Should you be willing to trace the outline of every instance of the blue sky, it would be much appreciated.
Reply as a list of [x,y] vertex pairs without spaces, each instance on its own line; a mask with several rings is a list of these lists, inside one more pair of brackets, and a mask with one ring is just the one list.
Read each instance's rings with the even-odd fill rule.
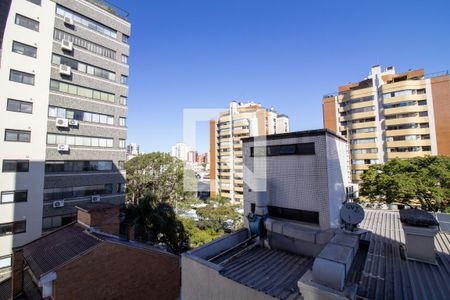
[[[345,1],[255,0],[139,0],[121,1],[111,1],[130,12],[132,25],[129,91],[128,142],[139,143],[143,151],[169,151],[171,145],[183,140],[183,108],[215,108],[226,107],[230,100],[259,102],[268,107],[274,106],[278,111],[290,115],[291,131],[322,128],[321,100],[323,95],[337,90],[337,86],[366,77],[372,65],[395,66],[399,72],[422,67],[428,73],[450,69],[450,1]],[[206,122],[198,127],[197,149],[206,152],[209,142]]]

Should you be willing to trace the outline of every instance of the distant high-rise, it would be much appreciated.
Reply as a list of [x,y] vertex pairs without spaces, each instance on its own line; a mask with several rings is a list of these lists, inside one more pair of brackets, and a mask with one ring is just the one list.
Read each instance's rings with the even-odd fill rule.
[[190,147],[183,143],[178,143],[171,147],[171,156],[175,157],[183,161],[187,161],[188,157],[188,153],[191,149]]
[[128,145],[127,146],[127,160],[129,160],[140,155],[140,148],[139,144],[133,143]]
[[0,48],[1,53],[0,82],[0,131],[4,139],[0,139],[0,159],[1,163],[0,182],[0,268],[10,264],[11,248],[23,245],[41,236],[42,231],[58,227],[74,221],[76,216],[76,204],[97,201],[119,204],[124,202],[125,196],[124,191],[125,173],[121,170],[126,157],[128,76],[129,70],[128,64],[130,25],[125,12],[102,1],[84,0],[2,0],[0,4]]
[[251,102],[245,103],[231,102],[228,110],[220,114],[218,120],[210,120],[210,184],[211,196],[215,196],[219,195],[232,201],[232,203],[242,203],[243,195],[243,173],[242,146],[241,139],[247,137],[289,132],[289,119],[286,115],[277,113],[273,108],[269,109],[264,108],[261,104]]
[[437,73],[426,75],[423,69],[409,71],[402,73],[396,73],[394,67],[389,67],[382,71],[380,66],[373,66],[369,76],[361,81],[341,86],[337,95],[325,96],[323,100],[323,110],[324,126],[348,138],[350,145],[350,151],[352,178],[354,182],[359,182],[361,174],[372,164],[381,163],[393,158],[408,158],[427,155],[450,155],[450,78],[447,72]]

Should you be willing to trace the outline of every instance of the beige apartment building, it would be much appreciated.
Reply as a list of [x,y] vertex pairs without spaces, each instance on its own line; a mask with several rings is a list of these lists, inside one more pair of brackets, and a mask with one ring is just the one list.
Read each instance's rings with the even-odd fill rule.
[[220,113],[218,120],[210,120],[210,191],[212,197],[220,195],[225,198],[230,199],[233,204],[242,204],[243,196],[243,167],[242,138],[275,134],[289,132],[289,119],[286,115],[277,113],[273,108],[269,109],[265,108],[260,104],[251,102],[247,103],[240,103],[232,101],[228,110]]
[[328,95],[323,97],[323,109],[324,127],[332,130],[344,136],[349,140],[352,178],[353,182],[359,183],[361,174],[372,164],[382,163],[396,157],[405,159],[417,156],[434,155],[450,155],[450,92],[450,78],[447,72],[443,72],[426,75],[423,69],[413,70],[397,74],[394,67],[389,67],[382,71],[381,66],[374,66],[371,70],[371,75],[359,82],[340,86],[337,95]]

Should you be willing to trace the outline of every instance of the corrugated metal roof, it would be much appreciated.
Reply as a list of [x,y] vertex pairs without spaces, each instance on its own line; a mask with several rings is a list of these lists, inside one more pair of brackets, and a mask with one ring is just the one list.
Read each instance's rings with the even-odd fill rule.
[[236,257],[224,264],[220,273],[224,276],[239,283],[267,294],[280,299],[301,299],[297,284],[298,281],[307,270],[312,267],[313,258],[305,257],[288,253],[281,251],[268,249],[258,246],[250,249],[246,252]]
[[443,232],[439,232],[434,240],[437,251],[437,265],[433,265],[416,261],[405,259],[400,246],[404,244],[405,239],[398,211],[374,210],[365,210],[366,215],[359,227],[371,231],[362,235],[362,239],[370,241],[367,257],[357,293],[358,296],[370,299],[448,299],[450,292],[450,285],[446,284],[450,281],[450,240],[449,235]]
[[85,228],[75,223],[74,223],[40,238],[28,244],[23,247],[24,256],[35,276],[39,278],[41,275],[46,273],[95,246],[101,242],[101,240],[85,232]]

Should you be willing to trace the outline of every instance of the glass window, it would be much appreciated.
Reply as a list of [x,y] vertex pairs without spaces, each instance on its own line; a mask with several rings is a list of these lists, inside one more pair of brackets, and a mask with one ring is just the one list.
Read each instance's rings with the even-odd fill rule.
[[107,122],[109,125],[113,125],[114,123],[114,118],[110,116],[108,116],[108,118]]
[[56,135],[54,134],[48,134],[47,137],[47,144],[56,144]]
[[4,256],[0,257],[0,269],[4,268],[8,268],[11,267],[12,262],[12,258],[11,255],[6,255],[8,256]]
[[121,75],[121,84],[123,84],[127,85],[128,83],[128,77],[124,75]]
[[126,127],[126,118],[120,117],[119,120],[119,125],[124,127],[125,125]]
[[18,41],[13,41],[12,50],[14,52],[23,55],[29,56],[35,58],[36,58],[37,54],[37,48],[32,46],[27,45],[22,43],[16,42]]
[[113,148],[113,139],[108,139],[106,140],[107,144],[107,147],[111,148],[112,146]]
[[105,115],[100,115],[100,123],[105,124],[107,123],[107,116]]
[[34,85],[34,81],[35,75],[11,69],[10,72],[10,81],[12,81],[26,84],[30,85]]
[[31,132],[29,131],[23,131],[17,130],[5,129],[5,141],[24,142],[30,142],[30,138]]
[[129,44],[129,36],[125,34],[122,34],[122,42],[128,44]]
[[29,2],[33,3],[37,5],[41,5],[41,0],[26,0]]
[[29,161],[19,160],[3,160],[2,171],[5,172],[28,172],[29,168]]
[[86,112],[83,114],[83,120],[87,122],[92,122],[92,113]]
[[127,97],[123,96],[120,96],[119,100],[119,104],[122,105],[127,105]]
[[100,117],[99,114],[97,114],[93,113],[92,116],[92,122],[97,123],[101,122],[100,121]]
[[121,58],[121,62],[125,64],[128,64],[128,57],[129,56],[125,55],[122,54]]
[[83,97],[100,100],[106,101],[110,101],[111,98],[113,103],[114,101],[114,94],[110,94],[105,92],[97,91],[87,88],[61,82],[56,81],[51,79],[50,84],[50,88],[53,90],[65,93],[68,93]]
[[119,139],[119,148],[125,148],[125,144],[127,142],[123,139]]
[[39,22],[32,19],[24,16],[22,15],[16,14],[15,23],[16,24],[27,28],[35,31],[39,31]]
[[26,202],[27,200],[27,191],[4,191],[6,192],[1,192],[1,198],[0,203],[2,204],[9,203]]
[[32,113],[33,104],[28,102],[21,101],[17,100],[9,99],[7,101],[7,110],[9,111],[27,113]]

